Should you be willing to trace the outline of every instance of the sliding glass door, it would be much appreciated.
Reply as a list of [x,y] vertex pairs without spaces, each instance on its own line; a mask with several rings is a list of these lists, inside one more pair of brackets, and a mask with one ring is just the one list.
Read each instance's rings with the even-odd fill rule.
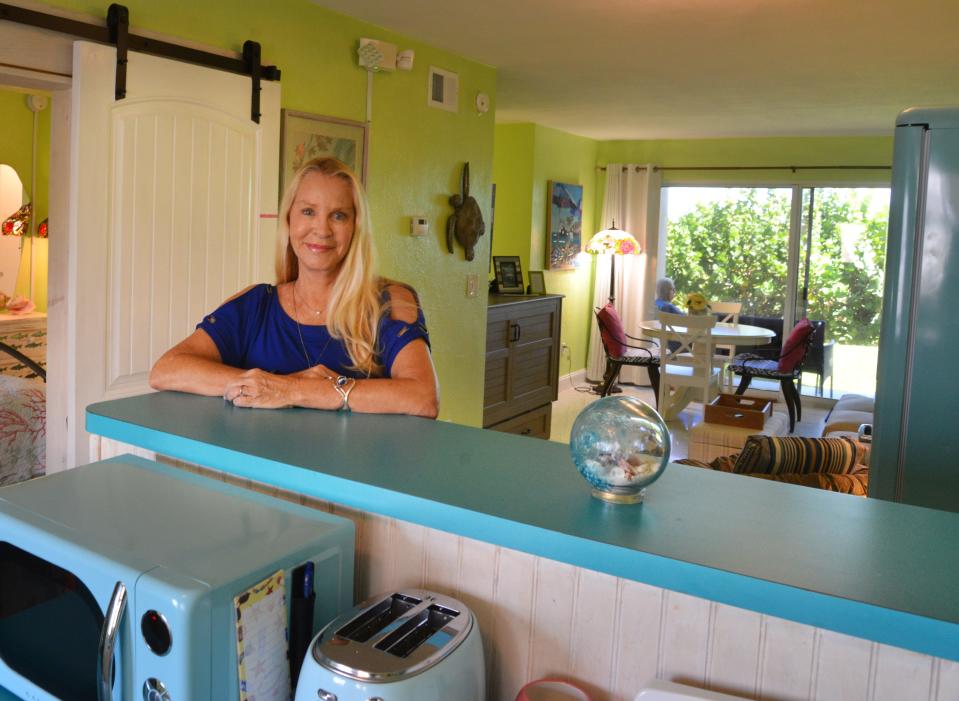
[[825,393],[836,395],[851,392],[873,395],[875,391],[876,368],[882,304],[888,210],[890,193],[888,188],[823,188],[802,188],[803,216],[795,316],[825,321],[825,344],[823,361],[831,371],[813,380],[825,383]]
[[680,294],[699,291],[712,301],[741,301],[743,315],[783,319],[786,330],[801,317],[825,321],[825,336],[807,363],[803,381],[803,392],[836,396],[847,391],[874,395],[889,195],[889,188],[803,187],[669,187],[663,189],[665,261],[660,263],[661,271],[673,279]]

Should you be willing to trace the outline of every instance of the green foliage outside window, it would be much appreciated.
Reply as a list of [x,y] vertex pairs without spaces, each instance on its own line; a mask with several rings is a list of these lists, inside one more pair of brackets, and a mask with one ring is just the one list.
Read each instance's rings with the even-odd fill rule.
[[[693,211],[668,222],[666,270],[675,283],[680,299],[688,292],[701,292],[711,301],[742,301],[742,315],[782,317],[787,276],[787,254],[791,197],[789,189],[742,189],[740,198],[698,204]],[[809,318],[827,320],[827,338],[849,345],[873,345],[878,344],[888,211],[871,212],[868,201],[847,190],[817,189],[813,218],[813,235],[809,281]],[[804,277],[805,255],[800,267],[800,288]]]

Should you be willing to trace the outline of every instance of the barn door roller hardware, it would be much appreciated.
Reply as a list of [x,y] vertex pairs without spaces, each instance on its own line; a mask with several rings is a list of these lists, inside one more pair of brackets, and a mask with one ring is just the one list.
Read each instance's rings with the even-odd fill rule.
[[252,82],[251,101],[251,119],[259,124],[261,80],[280,81],[281,71],[275,66],[262,66],[260,62],[261,50],[257,42],[247,41],[243,44],[243,58],[233,58],[129,33],[129,9],[122,5],[112,3],[108,10],[106,26],[100,26],[6,4],[0,2],[0,19],[50,30],[97,42],[116,46],[117,52],[116,87],[115,96],[118,101],[126,96],[126,72],[128,51],[135,51],[218,69],[250,77]]

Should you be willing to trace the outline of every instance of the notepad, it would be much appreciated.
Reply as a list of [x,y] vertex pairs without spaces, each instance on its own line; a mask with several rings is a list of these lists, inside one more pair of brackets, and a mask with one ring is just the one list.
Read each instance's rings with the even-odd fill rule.
[[238,670],[240,701],[289,701],[291,697],[291,685],[288,659],[287,624],[287,609],[285,595],[284,573],[281,569],[235,598]]

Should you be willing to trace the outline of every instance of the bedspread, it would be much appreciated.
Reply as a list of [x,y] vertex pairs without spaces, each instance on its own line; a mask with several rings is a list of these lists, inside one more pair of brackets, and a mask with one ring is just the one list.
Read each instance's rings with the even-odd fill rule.
[[45,444],[46,436],[45,385],[42,380],[0,375],[0,487],[43,475],[45,471]]

